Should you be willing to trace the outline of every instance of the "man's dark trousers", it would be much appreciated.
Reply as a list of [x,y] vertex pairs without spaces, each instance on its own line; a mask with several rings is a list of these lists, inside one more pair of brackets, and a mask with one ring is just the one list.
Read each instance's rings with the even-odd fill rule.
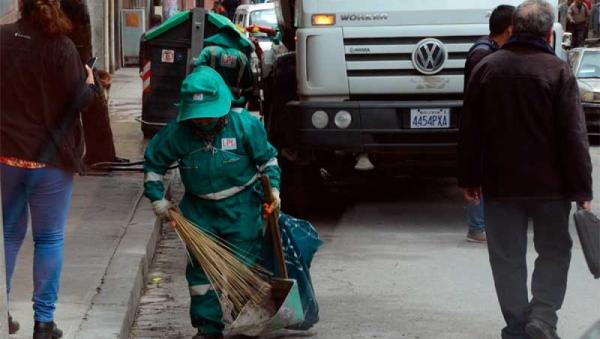
[[[507,324],[502,333],[502,339],[528,339],[524,329],[528,319],[538,319],[555,328],[558,320],[556,312],[562,307],[567,285],[567,279],[571,256],[572,240],[569,233],[569,217],[572,203],[564,200],[540,200],[502,201],[487,199],[485,207],[485,213],[490,261],[500,307]],[[527,286],[528,274],[526,261],[527,241],[527,232],[529,220],[533,220],[535,248],[538,254],[532,279],[532,297],[530,301]]]

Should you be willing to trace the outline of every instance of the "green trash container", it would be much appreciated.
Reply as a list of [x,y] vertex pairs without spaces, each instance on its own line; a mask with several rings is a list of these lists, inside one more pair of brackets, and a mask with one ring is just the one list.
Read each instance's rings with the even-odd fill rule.
[[[178,13],[159,26],[145,33],[142,37],[140,43],[140,74],[143,84],[141,127],[145,137],[151,137],[161,128],[177,116],[178,110],[175,105],[179,100],[179,94],[181,83],[193,66],[193,60],[197,55],[192,56],[193,50],[198,50],[198,54],[204,45],[210,45],[210,43],[204,43],[204,39],[210,37],[221,34],[226,34],[235,39],[227,39],[235,42],[235,46],[230,46],[241,50],[249,55],[253,50],[252,42],[242,35],[230,20],[223,16],[199,9]],[[193,14],[195,10],[200,10],[204,15],[204,21],[199,25],[204,27],[203,34],[197,34],[193,32]],[[192,40],[193,35],[197,41]]]

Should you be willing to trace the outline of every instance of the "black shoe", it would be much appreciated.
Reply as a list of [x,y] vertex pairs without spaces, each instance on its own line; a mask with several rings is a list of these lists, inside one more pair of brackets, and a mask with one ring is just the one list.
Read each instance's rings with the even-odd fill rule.
[[528,322],[525,329],[526,333],[533,339],[561,339],[557,334],[555,329],[549,325],[541,321],[533,319]]
[[17,333],[20,328],[20,326],[19,322],[15,321],[9,313],[8,315],[8,320],[9,334],[13,334]]
[[54,322],[41,322],[35,321],[34,328],[33,339],[55,339],[62,338],[63,334],[62,330],[58,329]]

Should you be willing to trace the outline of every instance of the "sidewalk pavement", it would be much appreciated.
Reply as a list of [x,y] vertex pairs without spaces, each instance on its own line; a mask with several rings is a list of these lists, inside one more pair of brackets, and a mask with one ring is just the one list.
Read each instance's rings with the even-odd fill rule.
[[[65,239],[65,256],[59,300],[56,313],[56,322],[63,330],[66,338],[117,338],[126,336],[136,310],[144,275],[151,261],[159,232],[149,203],[143,196],[143,173],[112,173],[107,176],[76,177],[72,204]],[[116,73],[112,89],[111,118],[118,156],[137,160],[142,159],[145,142],[135,117],[141,113],[141,84],[136,69],[124,69]],[[13,281],[13,288],[10,298],[10,309],[13,317],[21,323],[21,330],[10,338],[31,338],[33,326],[32,303],[32,271],[33,245],[30,232],[20,253]]]

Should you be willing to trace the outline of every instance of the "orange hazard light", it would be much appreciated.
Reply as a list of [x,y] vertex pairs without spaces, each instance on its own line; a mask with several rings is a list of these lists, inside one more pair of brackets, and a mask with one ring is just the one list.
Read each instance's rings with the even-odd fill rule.
[[328,26],[335,25],[336,21],[336,18],[334,14],[314,14],[312,17],[312,24],[315,26]]

